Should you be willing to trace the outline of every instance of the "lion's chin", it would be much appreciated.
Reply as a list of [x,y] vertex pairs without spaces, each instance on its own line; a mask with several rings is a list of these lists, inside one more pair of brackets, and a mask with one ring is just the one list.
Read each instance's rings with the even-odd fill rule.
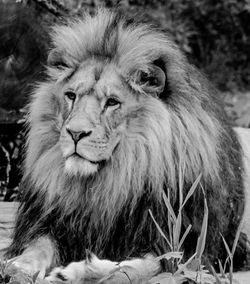
[[73,156],[66,159],[65,164],[65,170],[69,175],[73,175],[88,176],[93,174],[97,172],[98,170],[99,165],[97,163],[93,163],[85,159],[76,157]]

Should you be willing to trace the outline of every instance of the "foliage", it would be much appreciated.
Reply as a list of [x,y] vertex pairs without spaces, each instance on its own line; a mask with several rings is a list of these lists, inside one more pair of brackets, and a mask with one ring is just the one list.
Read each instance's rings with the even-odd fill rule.
[[23,107],[27,100],[27,95],[31,90],[31,85],[34,80],[39,78],[39,74],[41,70],[41,62],[44,62],[45,54],[46,51],[45,46],[46,41],[44,40],[43,31],[44,29],[38,21],[37,13],[35,9],[31,7],[13,3],[9,4],[2,4],[0,0],[0,107],[7,109],[13,109],[17,110]]
[[181,15],[188,15],[188,17],[183,17],[190,27],[194,27],[195,32],[189,38],[189,45],[192,51],[192,54],[199,66],[205,70],[210,76],[213,81],[222,89],[232,89],[237,87],[242,87],[249,83],[250,75],[250,55],[248,51],[250,46],[250,29],[248,24],[250,17],[250,8],[249,1],[225,0],[216,1],[210,0],[192,1],[190,5],[190,1],[180,1],[187,3],[181,12]]
[[2,125],[0,125],[0,201],[13,201],[17,195],[19,183],[21,178],[21,170],[22,154],[22,150],[24,143],[24,136],[20,129],[22,126],[18,124],[14,125],[10,124],[5,127]]
[[[208,210],[207,203],[204,191],[203,190],[204,200],[204,212],[203,221],[200,234],[197,241],[196,251],[190,258],[183,263],[183,252],[181,254],[182,246],[191,228],[190,224],[180,239],[180,235],[182,226],[182,210],[188,200],[196,190],[201,178],[201,174],[196,180],[185,197],[183,195],[183,191],[181,187],[182,183],[181,177],[183,172],[179,172],[179,182],[180,186],[179,191],[179,207],[177,217],[172,206],[171,205],[169,196],[167,197],[163,192],[163,198],[168,211],[168,230],[169,240],[161,229],[153,216],[153,214],[150,210],[150,215],[159,231],[166,241],[171,251],[157,258],[160,259],[164,259],[167,263],[167,272],[164,272],[152,278],[149,282],[149,284],[160,284],[169,283],[174,284],[189,283],[212,284],[231,284],[236,283],[233,279],[233,258],[240,233],[241,225],[240,225],[231,250],[229,248],[223,236],[222,237],[228,256],[223,267],[219,260],[220,268],[220,274],[216,273],[214,268],[210,266],[210,271],[206,269],[204,265],[202,265],[202,257],[206,242],[208,219]],[[226,275],[226,269],[229,265],[229,273]]]

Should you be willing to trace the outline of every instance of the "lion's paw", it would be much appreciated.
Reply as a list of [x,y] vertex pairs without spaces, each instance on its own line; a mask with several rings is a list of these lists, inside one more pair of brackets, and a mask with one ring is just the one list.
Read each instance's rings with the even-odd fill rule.
[[68,266],[64,267],[57,267],[52,270],[49,276],[45,278],[47,280],[51,282],[56,281],[61,281],[77,283],[82,283],[83,280],[86,281],[89,279],[100,279],[105,276],[109,275],[113,270],[117,269],[117,264],[118,263],[103,259],[100,259],[93,254],[88,253],[86,260],[78,262],[71,262]]
[[57,267],[52,270],[49,275],[45,279],[50,282],[60,281],[77,283],[83,279],[84,279],[84,269],[83,262],[72,262],[74,263],[70,263],[68,266],[64,267]]
[[50,281],[48,282],[53,282],[58,280],[63,281],[68,281],[70,280],[67,275],[65,275],[64,269],[59,267],[57,267],[53,269],[48,277],[47,277],[44,279]]
[[31,276],[37,273],[38,273],[38,278],[39,278],[43,279],[45,275],[46,269],[46,267],[39,266],[37,261],[33,259],[28,258],[24,256],[19,256],[21,257],[18,257],[14,260],[9,260],[10,266],[15,268],[21,271],[26,274],[30,275]]

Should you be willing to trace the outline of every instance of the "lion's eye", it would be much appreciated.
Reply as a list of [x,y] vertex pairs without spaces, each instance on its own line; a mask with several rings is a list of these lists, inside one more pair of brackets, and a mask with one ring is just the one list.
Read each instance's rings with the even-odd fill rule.
[[66,92],[65,93],[65,98],[66,96],[69,100],[74,101],[75,101],[76,97],[76,94],[74,92],[68,91]]
[[108,107],[119,105],[120,105],[120,103],[117,99],[113,98],[108,98],[106,102],[105,106]]

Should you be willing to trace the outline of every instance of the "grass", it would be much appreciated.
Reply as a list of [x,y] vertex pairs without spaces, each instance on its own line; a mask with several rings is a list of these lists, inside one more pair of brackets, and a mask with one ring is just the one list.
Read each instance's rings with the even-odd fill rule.
[[[168,231],[169,239],[164,233],[155,219],[152,212],[149,211],[151,217],[160,233],[166,241],[171,251],[157,258],[164,259],[171,264],[166,266],[172,268],[167,272],[161,273],[153,278],[148,282],[151,284],[161,284],[165,283],[178,284],[184,283],[207,284],[231,284],[238,283],[233,280],[233,259],[240,233],[242,225],[242,222],[239,227],[231,251],[223,236],[221,236],[228,256],[223,266],[220,260],[219,261],[220,272],[216,273],[215,268],[211,266],[209,271],[202,263],[202,257],[205,248],[208,222],[208,211],[207,202],[204,190],[201,185],[204,198],[204,212],[202,225],[200,235],[198,238],[195,252],[187,261],[183,263],[183,255],[181,251],[186,238],[191,229],[191,223],[181,237],[182,219],[182,211],[188,200],[194,193],[199,183],[200,184],[201,174],[196,180],[185,197],[183,196],[182,183],[180,179],[179,196],[180,203],[179,204],[178,214],[176,215],[170,202],[170,194],[168,189],[168,196],[163,192],[163,199],[168,211]],[[225,272],[229,266],[229,273]]]

